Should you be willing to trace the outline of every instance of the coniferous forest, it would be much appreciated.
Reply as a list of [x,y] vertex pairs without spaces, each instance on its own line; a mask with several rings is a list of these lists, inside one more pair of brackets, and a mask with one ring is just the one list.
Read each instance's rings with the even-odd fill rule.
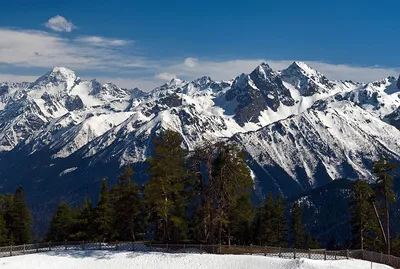
[[[351,215],[349,222],[352,227],[352,236],[345,245],[339,246],[332,237],[328,242],[318,242],[305,223],[302,203],[298,201],[290,203],[280,195],[275,197],[270,193],[262,203],[255,203],[252,198],[254,183],[244,155],[236,145],[224,142],[206,143],[189,153],[181,147],[182,139],[178,133],[167,130],[153,141],[154,149],[153,158],[147,158],[149,181],[141,187],[135,183],[135,172],[129,164],[119,176],[116,184],[109,186],[106,177],[101,182],[97,203],[93,204],[89,197],[85,197],[78,207],[61,201],[52,217],[47,234],[42,240],[49,241],[125,241],[148,240],[175,243],[188,241],[208,244],[266,245],[270,246],[291,247],[303,249],[325,247],[329,249],[347,248],[368,249],[400,256],[400,237],[390,232],[390,209],[396,200],[396,196],[393,190],[396,166],[387,159],[381,159],[374,164],[375,183],[370,184],[362,180],[355,180],[350,196],[349,210]],[[14,245],[32,242],[32,218],[25,200],[24,188],[20,187],[13,194],[0,195],[0,245]]]

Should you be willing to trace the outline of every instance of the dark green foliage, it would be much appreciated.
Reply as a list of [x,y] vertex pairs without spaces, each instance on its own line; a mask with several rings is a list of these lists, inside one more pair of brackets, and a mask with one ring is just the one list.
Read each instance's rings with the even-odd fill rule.
[[[136,240],[136,225],[138,221],[137,218],[140,209],[139,206],[139,190],[137,185],[132,179],[134,175],[134,172],[131,166],[128,165],[124,170],[124,172],[119,176],[118,183],[111,189],[110,198],[112,209],[112,215],[114,231],[116,234],[116,238],[120,240]],[[106,218],[110,218],[107,215]]]
[[185,160],[187,153],[181,148],[182,140],[180,134],[167,130],[153,141],[155,149],[154,157],[146,160],[150,165],[149,170],[150,180],[146,185],[144,191],[145,200],[150,210],[154,217],[157,226],[161,232],[160,239],[164,241],[172,240],[177,241],[185,238],[187,233],[187,219],[185,215],[189,198],[188,188],[190,188],[190,177],[187,171]]
[[[305,230],[303,222],[303,214],[302,209],[298,203],[294,203],[292,208],[291,217],[291,236],[293,244],[294,247],[300,249],[300,248],[304,248],[306,244],[305,239]],[[312,238],[306,238],[309,240]],[[309,243],[311,242],[306,242]]]
[[4,219],[2,215],[0,213],[0,246],[8,243],[8,239],[7,235],[8,233],[6,228],[6,224]]
[[75,221],[73,227],[73,231],[71,235],[71,240],[85,241],[89,241],[93,240],[95,235],[93,222],[94,220],[94,211],[91,200],[85,196],[83,205],[78,207],[74,212],[75,216]]
[[319,248],[319,244],[317,240],[312,238],[310,232],[306,232],[304,239],[304,245],[305,249],[317,249]]
[[374,199],[374,193],[371,187],[365,181],[361,180],[356,180],[350,197],[350,206],[351,218],[350,223],[353,227],[352,232],[354,236],[353,241],[353,247],[358,248],[365,249],[370,248],[374,245],[374,240],[377,236],[377,231],[379,235],[379,229],[376,217],[374,214],[373,208],[371,203],[371,199]]
[[114,224],[113,213],[110,201],[110,196],[108,186],[106,179],[101,182],[101,191],[99,196],[98,203],[95,209],[94,214],[94,227],[96,231],[96,235],[95,236],[97,240],[101,241],[105,241],[110,240],[113,236],[114,232],[113,225]]
[[31,242],[31,232],[32,218],[28,207],[25,201],[25,194],[22,187],[19,187],[16,191],[14,195],[8,194],[2,197],[1,206],[3,213],[3,217],[8,235],[7,235],[9,243],[14,244],[23,244]]
[[264,206],[263,211],[262,226],[263,228],[261,232],[261,236],[263,244],[270,246],[277,246],[277,239],[276,232],[274,229],[275,224],[274,223],[276,220],[275,202],[272,193],[270,193],[267,198],[267,200]]
[[248,192],[243,194],[237,201],[235,206],[232,210],[229,216],[228,235],[229,245],[232,235],[239,245],[249,245],[251,241],[251,237],[249,236],[251,233],[251,223],[254,218],[254,207],[250,199],[250,192]]
[[71,234],[73,231],[74,225],[76,221],[72,206],[67,205],[64,201],[58,207],[51,220],[49,229],[47,234],[46,239],[50,241],[62,242],[62,241],[71,239]]
[[274,233],[274,237],[273,237],[275,240],[274,245],[278,246],[283,247],[287,246],[286,239],[288,233],[287,220],[285,216],[285,212],[286,210],[282,196],[279,193],[275,202],[274,211],[274,221],[273,225]]
[[[374,164],[373,168],[373,172],[376,177],[376,188],[375,192],[377,200],[380,205],[380,212],[384,220],[386,228],[385,232],[386,242],[386,251],[390,256],[390,222],[390,218],[389,214],[390,204],[396,201],[396,197],[393,190],[394,183],[394,179],[396,164],[390,163],[388,159],[382,158]],[[382,226],[381,228],[382,234],[384,233]]]

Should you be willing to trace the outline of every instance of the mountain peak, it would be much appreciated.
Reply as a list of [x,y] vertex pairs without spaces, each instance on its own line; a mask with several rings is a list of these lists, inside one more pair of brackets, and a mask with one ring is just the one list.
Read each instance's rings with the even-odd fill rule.
[[167,86],[170,87],[176,87],[182,84],[183,82],[183,81],[177,78],[172,78],[170,82],[167,83]]
[[304,74],[309,75],[314,75],[318,74],[318,72],[304,62],[298,61],[294,61],[288,68],[283,71],[296,70],[298,70]]
[[54,83],[54,84],[63,83],[63,82],[67,84],[67,88],[71,88],[74,84],[77,79],[78,79],[74,71],[64,67],[55,67],[50,71],[48,72],[33,83],[33,85],[41,84]]

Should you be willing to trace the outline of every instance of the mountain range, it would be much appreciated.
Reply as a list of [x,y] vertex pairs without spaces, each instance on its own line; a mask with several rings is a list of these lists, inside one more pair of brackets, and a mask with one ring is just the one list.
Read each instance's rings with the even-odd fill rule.
[[95,198],[100,180],[105,176],[114,181],[122,166],[129,163],[135,166],[137,182],[146,181],[144,160],[152,154],[152,139],[163,130],[170,129],[180,133],[184,141],[182,147],[191,150],[205,142],[222,139],[235,142],[246,152],[249,166],[256,184],[256,192],[261,196],[269,192],[280,193],[287,197],[298,196],[339,179],[358,179],[372,180],[371,169],[373,162],[383,156],[400,162],[400,78],[388,77],[378,81],[367,83],[331,80],[303,62],[295,62],[282,71],[272,70],[268,64],[262,63],[249,74],[242,74],[229,81],[214,81],[209,76],[190,81],[174,79],[147,93],[137,88],[125,89],[110,83],[102,84],[95,80],[82,80],[71,69],[56,67],[35,81],[23,83],[4,82],[0,84],[0,192],[13,191],[17,185],[23,185],[28,195],[28,200],[36,215],[44,214],[62,200],[77,202],[84,194]]

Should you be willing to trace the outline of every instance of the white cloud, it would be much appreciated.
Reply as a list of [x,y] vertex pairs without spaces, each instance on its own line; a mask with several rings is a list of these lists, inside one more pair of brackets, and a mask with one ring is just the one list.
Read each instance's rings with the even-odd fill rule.
[[16,75],[14,74],[0,73],[0,82],[33,82],[41,75],[35,76]]
[[75,39],[75,40],[79,42],[91,44],[97,46],[124,46],[134,42],[133,41],[127,40],[118,39],[114,39],[97,36],[82,36],[84,37],[79,37]]
[[49,19],[45,24],[46,27],[54,31],[61,32],[71,32],[72,30],[77,28],[73,23],[69,21],[65,18],[62,16],[58,15]]
[[[255,69],[262,61],[270,65],[273,70],[281,70],[288,67],[295,60],[279,60],[281,61],[264,59],[242,59],[223,61],[201,61],[195,58],[190,57],[179,63],[164,67],[163,72],[176,74],[178,77],[182,77],[186,79],[194,79],[202,76],[207,75],[216,80],[225,80],[233,78],[243,73],[248,73]],[[355,81],[366,82],[378,80],[390,76],[398,76],[400,73],[400,68],[395,68],[360,66],[354,66],[343,64],[333,64],[315,61],[304,61],[313,68],[327,76],[330,79],[343,80],[350,79]]]
[[197,65],[198,61],[198,59],[191,57],[189,57],[184,60],[184,64],[189,67],[195,67]]
[[[133,40],[107,38],[99,36],[79,36],[71,39],[56,34],[40,31],[0,28],[0,65],[8,67],[1,70],[4,74],[0,74],[0,81],[17,81],[26,80],[33,81],[39,76],[21,76],[16,72],[10,72],[21,67],[25,69],[32,70],[32,74],[38,74],[38,70],[43,68],[50,69],[56,66],[62,66],[76,70],[77,74],[83,76],[88,73],[93,74],[94,78],[106,78],[110,81],[122,86],[131,88],[137,86],[145,90],[150,90],[160,85],[163,81],[178,77],[187,80],[192,80],[206,75],[216,80],[228,80],[234,78],[242,73],[249,73],[262,62],[266,62],[275,70],[280,70],[289,66],[294,60],[242,59],[235,59],[223,61],[213,60],[203,60],[193,57],[184,58],[178,61],[164,61],[142,56],[144,51],[136,51]],[[371,66],[354,66],[343,64],[333,64],[316,61],[305,61],[310,66],[324,74],[330,79],[348,79],[364,82],[379,80],[388,76],[399,76],[400,68],[391,68]]]
[[[63,66],[78,70],[96,69],[97,70],[114,70],[124,68],[129,65],[137,67],[147,66],[148,65],[142,57],[136,56],[131,53],[124,53],[124,51],[115,51],[112,46],[107,46],[104,44],[101,46],[88,42],[87,43],[71,39],[65,38],[42,31],[18,30],[0,28],[0,63],[17,66],[30,67],[42,67],[51,68],[55,66]],[[113,44],[122,44],[124,40],[109,40],[105,38],[99,38]]]
[[176,78],[178,77],[174,74],[169,73],[165,72],[161,73],[160,73],[155,76],[157,79],[166,80],[170,80],[174,78]]

